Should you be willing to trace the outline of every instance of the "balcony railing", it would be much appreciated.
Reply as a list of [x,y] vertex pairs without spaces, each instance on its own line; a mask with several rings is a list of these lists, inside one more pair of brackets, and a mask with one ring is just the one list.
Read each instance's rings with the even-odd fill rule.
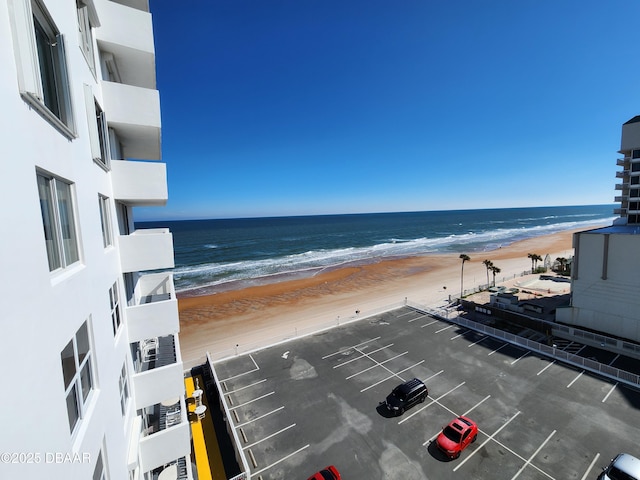
[[154,337],[160,337],[179,332],[179,318],[176,294],[174,289],[173,274],[169,273],[144,274],[138,278],[133,297],[125,309],[129,341],[136,342]]
[[616,160],[616,164],[617,166],[628,167],[630,159],[628,158],[630,157],[626,157],[621,159],[620,158]]
[[111,160],[111,170],[114,198],[129,205],[136,206],[164,206],[168,198],[166,167],[165,163],[154,162]]
[[96,40],[101,51],[112,54],[117,66],[122,82],[129,85],[155,89],[156,85],[155,64],[155,49],[151,15],[148,11],[148,4],[145,8],[138,8],[125,4],[135,2],[120,2],[121,4],[110,1],[96,2],[96,7],[102,27],[95,29]]
[[190,454],[190,429],[183,395],[178,400],[177,405],[168,405],[173,399],[166,401],[167,406],[160,403],[143,409],[143,429],[139,444],[141,471],[150,471],[167,464],[175,462],[178,458],[184,457]]
[[135,272],[149,270],[157,270],[174,267],[173,242],[172,235],[167,227],[158,229],[145,229],[137,230],[129,235],[122,235],[118,237],[118,241],[120,249],[120,256],[123,272]]
[[157,160],[161,158],[160,136],[161,132],[161,121],[159,93],[156,89],[145,88],[107,81],[102,81],[102,87],[103,105],[109,127],[114,129],[121,143],[123,155],[126,158]]
[[182,396],[184,391],[183,374],[183,365],[178,342],[178,336],[176,334],[153,338],[131,344],[135,371],[132,377],[136,403],[136,408],[141,408],[161,402],[167,399]]
[[628,178],[629,176],[629,172],[626,170],[622,171],[617,171],[616,174],[616,178]]
[[629,189],[629,185],[628,183],[625,183],[621,184],[616,184],[615,186],[615,190],[623,190],[621,191],[627,190]]

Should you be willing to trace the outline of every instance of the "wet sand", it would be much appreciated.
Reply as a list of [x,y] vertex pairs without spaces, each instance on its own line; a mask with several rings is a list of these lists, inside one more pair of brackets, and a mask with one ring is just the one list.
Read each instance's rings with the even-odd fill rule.
[[[320,273],[310,278],[292,280],[201,296],[178,295],[181,331],[179,336],[185,368],[204,360],[207,350],[216,359],[248,351],[263,346],[363,316],[370,312],[407,300],[432,307],[444,306],[452,298],[459,296],[461,287],[461,261],[458,254],[445,254],[379,261],[372,264],[345,267]],[[464,289],[468,290],[487,283],[487,272],[482,260],[488,259],[502,271],[496,275],[496,284],[518,277],[531,269],[531,260],[527,257],[527,253],[536,253],[544,258],[548,253],[552,262],[559,257],[569,258],[573,255],[572,234],[580,229],[528,239],[496,250],[478,253],[467,253],[472,259],[464,263]]]

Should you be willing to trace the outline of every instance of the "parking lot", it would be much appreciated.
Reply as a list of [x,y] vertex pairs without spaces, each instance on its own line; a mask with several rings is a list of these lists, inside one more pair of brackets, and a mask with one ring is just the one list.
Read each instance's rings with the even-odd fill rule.
[[[447,479],[451,478],[492,479],[595,479],[607,462],[620,451],[639,456],[637,441],[640,436],[640,395],[637,391],[519,348],[405,307],[344,326],[214,364],[217,375],[243,450],[248,460],[252,478],[275,479],[305,478],[329,464],[335,464],[344,479]],[[466,415],[478,424],[480,431],[476,442],[470,445],[457,460],[448,461],[435,447],[434,440],[443,426],[458,415]],[[429,398],[398,417],[391,417],[380,404],[396,385],[414,377],[423,380],[429,389]],[[595,350],[584,353],[603,362],[616,362],[616,356]]]

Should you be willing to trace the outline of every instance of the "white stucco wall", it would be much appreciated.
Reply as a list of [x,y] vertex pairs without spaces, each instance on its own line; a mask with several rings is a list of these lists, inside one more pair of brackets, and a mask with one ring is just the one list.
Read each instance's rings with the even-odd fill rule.
[[[606,234],[594,232],[583,232],[578,234],[576,256],[578,264],[577,276],[575,270],[572,285],[572,308],[558,310],[558,321],[599,331],[631,340],[640,343],[640,254],[640,235],[620,233]],[[605,252],[605,239],[608,235],[609,243],[607,253],[606,279],[602,278]]]

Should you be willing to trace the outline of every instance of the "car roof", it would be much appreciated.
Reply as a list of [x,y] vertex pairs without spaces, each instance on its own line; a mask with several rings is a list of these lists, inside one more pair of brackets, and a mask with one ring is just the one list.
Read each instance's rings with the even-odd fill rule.
[[636,478],[640,478],[640,460],[630,454],[622,453],[617,456],[613,463],[615,467],[624,472],[632,475]]
[[423,385],[422,381],[416,378],[409,380],[398,387],[403,391],[407,392],[415,388],[415,387]]

